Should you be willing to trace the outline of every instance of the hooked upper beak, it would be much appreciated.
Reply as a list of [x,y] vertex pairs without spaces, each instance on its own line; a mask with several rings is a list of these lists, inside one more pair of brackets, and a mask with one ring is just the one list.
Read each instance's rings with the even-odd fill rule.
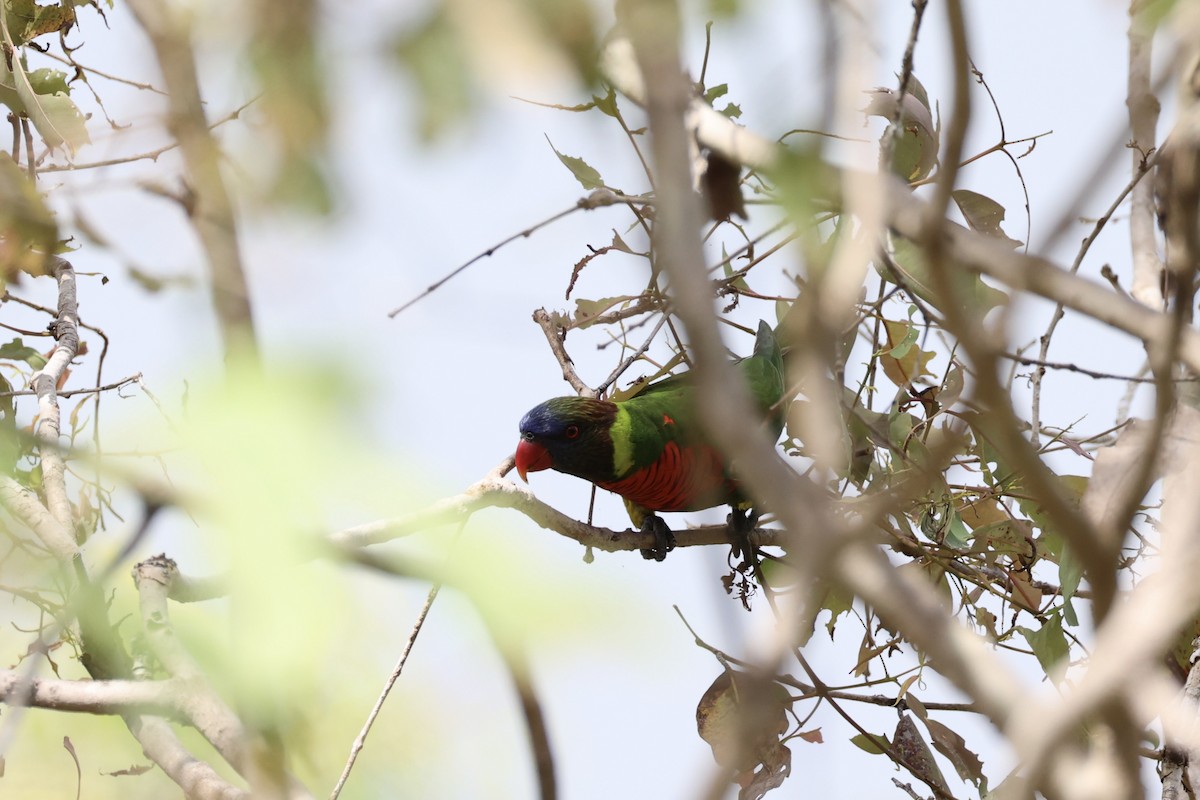
[[553,465],[553,459],[545,447],[531,440],[523,438],[518,444],[515,454],[515,464],[517,472],[521,479],[527,482],[527,473],[548,469]]

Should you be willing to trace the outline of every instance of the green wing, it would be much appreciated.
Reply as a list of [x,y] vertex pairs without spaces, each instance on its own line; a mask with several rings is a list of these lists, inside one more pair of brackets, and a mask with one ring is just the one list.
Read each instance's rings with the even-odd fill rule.
[[[614,448],[614,473],[620,477],[654,463],[670,440],[684,445],[701,441],[701,428],[695,409],[693,382],[689,373],[683,372],[663,379],[648,386],[637,395],[618,404],[618,416],[611,431]],[[767,416],[773,436],[777,439],[783,427],[784,410],[776,407],[784,394],[784,384],[781,353],[773,332],[766,322],[760,321],[753,354],[737,362],[763,415]]]
[[753,354],[739,363],[741,370],[746,377],[752,394],[756,400],[762,413],[767,417],[776,440],[782,431],[786,414],[781,402],[785,392],[785,384],[783,372],[782,354],[773,331],[765,321],[760,321]]

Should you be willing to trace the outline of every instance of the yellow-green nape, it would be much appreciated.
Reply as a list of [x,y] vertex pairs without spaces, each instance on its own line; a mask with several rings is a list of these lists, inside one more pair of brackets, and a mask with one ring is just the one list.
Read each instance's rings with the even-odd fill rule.
[[610,429],[610,437],[613,449],[613,475],[621,477],[634,468],[633,431],[631,417],[629,411],[618,404],[615,418]]

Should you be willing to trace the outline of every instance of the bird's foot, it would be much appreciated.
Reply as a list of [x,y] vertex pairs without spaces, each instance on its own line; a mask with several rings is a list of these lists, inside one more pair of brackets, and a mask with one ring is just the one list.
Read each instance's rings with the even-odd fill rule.
[[733,508],[727,520],[732,540],[732,555],[734,559],[743,558],[748,560],[754,551],[751,541],[751,535],[756,527],[759,517],[757,511]]
[[758,514],[752,510],[748,511],[734,507],[727,519],[727,525],[730,531],[731,549],[728,563],[732,572],[722,578],[726,593],[739,599],[745,609],[749,611],[751,606],[750,601],[756,590],[756,580],[761,583],[761,570],[758,560],[758,555],[751,540],[751,536],[757,524]]
[[673,533],[662,518],[654,514],[648,514],[640,525],[642,532],[654,535],[654,547],[640,550],[641,554],[645,559],[652,559],[660,562],[664,560],[667,553],[676,547],[676,539]]

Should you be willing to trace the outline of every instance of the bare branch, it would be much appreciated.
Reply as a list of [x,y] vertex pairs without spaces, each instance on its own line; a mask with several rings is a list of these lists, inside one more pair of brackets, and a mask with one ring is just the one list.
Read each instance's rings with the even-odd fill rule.
[[562,334],[549,314],[543,308],[536,310],[533,314],[533,320],[541,328],[554,355],[561,368],[564,380],[574,389],[579,396],[593,398],[598,394],[580,379],[574,368],[574,363],[565,350]]
[[1159,258],[1156,231],[1157,224],[1153,186],[1150,182],[1136,180],[1147,170],[1147,161],[1156,150],[1156,130],[1160,107],[1151,87],[1152,54],[1154,30],[1148,19],[1152,7],[1143,0],[1131,0],[1129,11],[1127,105],[1132,136],[1131,159],[1135,185],[1131,193],[1130,220],[1130,239],[1133,262],[1132,296],[1150,308],[1161,309],[1163,304],[1162,279],[1162,265]]
[[221,155],[204,112],[188,25],[182,9],[154,0],[131,0],[129,7],[149,38],[155,52],[169,98],[168,128],[177,141],[189,173],[194,200],[190,215],[205,252],[212,288],[214,305],[227,358],[238,352],[256,356],[255,331],[247,284],[238,239],[238,228],[230,197],[221,172]]
[[[1189,795],[1185,787],[1191,778],[1193,787],[1196,774],[1195,762],[1200,761],[1200,751],[1192,751],[1177,744],[1169,731],[1167,736],[1161,770],[1163,787],[1163,800],[1186,800]],[[1200,705],[1200,656],[1195,649],[1200,646],[1200,639],[1193,642],[1193,653],[1183,692],[1183,699],[1194,707]]]
[[136,681],[124,680],[82,681],[36,678],[28,680],[18,670],[0,670],[0,701],[14,705],[70,712],[115,715],[141,712],[145,713],[179,715],[185,713],[189,704],[182,698],[189,686],[179,678],[160,681]]
[[137,589],[146,640],[158,660],[172,676],[194,683],[193,690],[197,697],[205,696],[210,709],[197,721],[197,727],[231,765],[240,770],[244,767],[245,749],[245,729],[232,711],[206,684],[202,671],[175,636],[169,617],[167,600],[176,570],[174,562],[164,556],[157,556],[135,565],[133,576]]
[[183,791],[188,800],[250,800],[252,794],[244,789],[231,785],[208,764],[197,759],[186,750],[167,722],[161,718],[131,716],[126,718],[126,724],[143,748],[143,752],[171,778]]
[[54,275],[58,283],[58,313],[53,325],[56,347],[44,367],[34,374],[31,383],[38,397],[39,417],[35,434],[41,444],[40,453],[47,509],[61,525],[69,530],[73,528],[71,504],[67,496],[65,477],[65,466],[60,445],[60,412],[56,394],[58,385],[79,349],[78,314],[74,270],[66,260],[54,258],[51,262]]
[[137,587],[146,640],[162,665],[174,676],[187,681],[190,685],[191,721],[196,728],[239,773],[248,778],[251,786],[297,800],[312,796],[291,776],[286,774],[273,758],[253,757],[263,747],[250,745],[244,725],[227,705],[208,684],[201,670],[175,636],[169,617],[167,599],[177,570],[174,562],[164,556],[157,556],[135,565],[133,576]]
[[0,504],[35,533],[47,549],[61,562],[69,562],[78,555],[78,547],[70,528],[61,524],[45,507],[32,492],[26,489],[15,480],[7,475],[0,475]]
[[[494,471],[459,494],[438,501],[422,511],[406,517],[378,521],[335,532],[328,537],[336,545],[356,548],[384,542],[441,525],[454,523],[484,508],[513,508],[544,528],[553,531],[594,549],[609,552],[641,550],[653,546],[654,536],[635,529],[618,531],[581,522],[538,500],[530,490],[500,477],[512,468],[511,457],[500,465],[508,467],[501,472]],[[677,547],[730,544],[734,542],[727,525],[699,527],[676,531]],[[752,542],[759,546],[777,546],[783,542],[782,531],[758,528],[751,535]]]

